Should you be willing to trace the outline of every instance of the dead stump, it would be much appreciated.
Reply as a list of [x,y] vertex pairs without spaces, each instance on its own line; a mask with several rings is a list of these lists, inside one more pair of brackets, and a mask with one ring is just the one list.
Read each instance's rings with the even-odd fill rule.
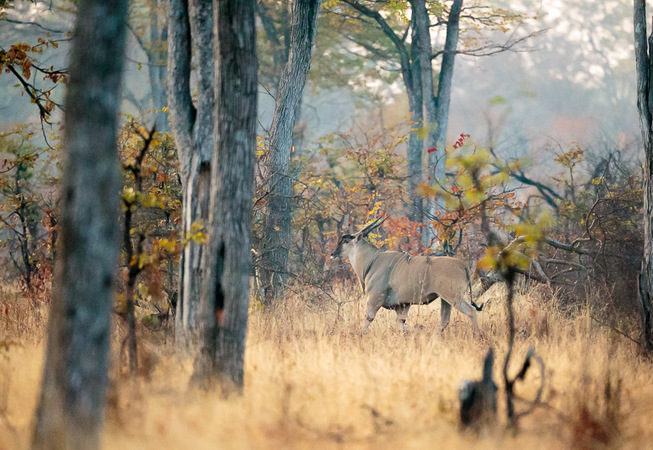
[[460,411],[460,419],[463,427],[474,429],[479,429],[486,425],[491,425],[496,423],[497,409],[497,402],[496,398],[497,386],[494,381],[492,375],[494,359],[493,349],[490,349],[485,357],[483,366],[482,379],[477,381],[470,381],[464,380],[459,389]]

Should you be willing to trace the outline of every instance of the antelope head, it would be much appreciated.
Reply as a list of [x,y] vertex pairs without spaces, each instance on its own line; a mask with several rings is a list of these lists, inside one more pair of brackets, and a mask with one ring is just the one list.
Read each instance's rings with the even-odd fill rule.
[[345,255],[350,255],[351,251],[355,249],[356,245],[362,241],[366,237],[375,229],[379,227],[388,217],[384,217],[382,218],[378,218],[373,221],[354,234],[345,234],[340,237],[336,248],[331,255],[331,260]]

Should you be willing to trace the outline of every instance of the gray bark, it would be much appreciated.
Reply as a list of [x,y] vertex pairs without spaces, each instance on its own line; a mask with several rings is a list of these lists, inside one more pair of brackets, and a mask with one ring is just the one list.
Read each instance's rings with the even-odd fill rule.
[[653,70],[653,59],[651,53],[653,46],[653,33],[647,38],[646,15],[646,0],[634,0],[634,32],[637,84],[637,99],[641,129],[644,146],[644,202],[643,206],[644,220],[644,251],[641,269],[639,277],[639,297],[641,309],[643,344],[649,351],[653,351],[653,191],[653,121],[653,86],[652,82]]
[[[424,114],[423,105],[424,97],[430,94],[425,90],[420,77],[421,62],[422,58],[419,51],[421,44],[421,37],[417,32],[417,28],[413,19],[411,50],[412,61],[410,62],[409,70],[405,71],[410,77],[403,76],[409,101],[409,108],[411,112],[411,121],[415,129],[423,128],[424,124]],[[422,180],[422,172],[423,150],[424,143],[421,132],[412,131],[409,136],[407,155],[409,172],[410,212],[409,216],[412,221],[420,223],[423,219],[423,199],[417,193],[417,186]]]
[[[201,223],[206,227],[208,223],[210,177],[214,143],[213,115],[215,107],[214,91],[213,34],[213,10],[211,2],[194,0],[171,0],[169,6],[169,67],[170,73],[168,88],[170,103],[170,114],[181,168],[182,190],[182,240],[190,232],[193,223]],[[180,263],[179,290],[175,315],[175,336],[178,343],[185,346],[189,339],[198,329],[201,291],[205,275],[205,245],[191,241],[183,249]],[[197,110],[192,103],[190,80],[191,62],[191,47],[198,64],[197,87],[199,94]]]
[[155,127],[157,131],[164,132],[169,132],[168,115],[161,109],[167,105],[166,84],[167,72],[165,52],[161,50],[162,45],[167,39],[167,35],[165,27],[160,27],[159,22],[159,11],[158,13],[159,0],[153,0],[153,5],[149,8],[150,30],[150,45],[146,52],[148,59],[148,70],[150,87],[153,106],[157,111],[155,114]]
[[[432,183],[444,179],[446,138],[451,97],[453,74],[459,34],[459,23],[463,0],[454,0],[449,15],[447,23],[447,31],[439,76],[437,99],[433,95],[433,75],[431,59],[432,52],[430,38],[428,13],[426,9],[425,0],[413,0],[413,9],[415,16],[415,24],[419,38],[420,70],[422,84],[424,92],[423,101],[426,116],[425,125],[428,130],[426,142],[428,165],[428,180]],[[436,236],[431,227],[426,227],[422,235],[423,242],[427,246],[431,246]],[[433,218],[436,207],[434,199],[426,199],[425,214],[426,218]]]
[[[448,17],[445,44],[440,69],[437,93],[437,106],[436,115],[434,119],[434,133],[436,137],[436,147],[443,152],[446,145],[446,138],[450,105],[455,58],[457,49],[459,34],[459,23],[463,0],[454,0]],[[428,162],[429,166],[429,176],[433,179],[441,179],[444,175],[444,160],[436,166],[438,152],[434,152],[429,154]]]
[[[277,90],[282,69],[287,62],[289,49],[287,45],[287,34],[290,28],[287,24],[287,21],[282,24],[283,35],[278,28],[275,24],[268,0],[257,0],[257,12],[261,22],[263,30],[272,48],[274,81],[274,90]],[[287,20],[287,8],[284,15]],[[279,37],[283,36],[283,42]]]
[[234,391],[241,392],[243,385],[243,366],[249,302],[249,278],[251,263],[249,235],[250,231],[256,142],[257,74],[255,0],[220,0],[215,5],[215,73],[216,119],[214,161],[211,174],[210,221],[206,276],[202,292],[202,310],[201,349],[196,361],[193,381],[204,386],[211,385],[214,380],[220,383],[224,394]]
[[80,0],[71,51],[70,76],[66,98],[64,144],[65,149],[57,257],[42,390],[37,411],[32,448],[90,449],[99,447],[106,398],[108,354],[110,341],[110,315],[112,306],[119,237],[118,209],[120,181],[116,144],[118,104],[125,44],[126,0],[108,0],[104,1]]
[[281,76],[270,133],[270,145],[267,170],[268,176],[268,200],[261,265],[265,300],[267,304],[282,294],[287,280],[289,251],[291,236],[291,201],[293,184],[290,172],[291,148],[293,141],[293,131],[311,61],[311,53],[315,40],[317,21],[321,0],[291,0],[290,5],[290,49],[288,59]]
[[[419,37],[413,28],[411,53],[406,47],[404,40],[397,35],[379,12],[355,0],[342,0],[356,10],[374,20],[385,34],[392,42],[400,56],[400,67],[402,79],[406,88],[413,127],[418,128],[423,127],[423,113],[422,84],[419,75],[420,62],[417,49]],[[413,131],[409,135],[407,154],[408,166],[408,187],[410,195],[410,206],[409,217],[414,221],[422,221],[422,199],[416,192],[417,186],[422,177],[422,155],[423,141],[417,132]]]
[[414,19],[415,34],[417,35],[417,53],[419,56],[419,65],[418,69],[422,88],[422,100],[425,117],[424,124],[427,129],[426,139],[424,144],[427,149],[437,148],[437,153],[433,152],[428,154],[429,161],[435,159],[431,156],[436,156],[444,153],[444,148],[437,147],[438,143],[438,129],[437,124],[439,121],[434,93],[432,64],[431,59],[432,50],[431,45],[431,39],[429,26],[430,22],[425,0],[412,0],[412,8]]

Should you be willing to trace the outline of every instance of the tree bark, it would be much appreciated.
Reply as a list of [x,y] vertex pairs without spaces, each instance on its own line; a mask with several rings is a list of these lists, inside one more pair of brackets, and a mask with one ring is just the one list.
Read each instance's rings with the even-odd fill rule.
[[[424,91],[423,100],[426,116],[425,125],[428,129],[426,142],[428,165],[428,181],[442,180],[445,174],[446,146],[446,138],[451,97],[453,75],[455,58],[459,35],[459,23],[463,0],[454,0],[447,21],[447,30],[444,49],[440,68],[437,97],[433,96],[433,75],[431,59],[432,50],[431,48],[428,13],[426,9],[425,0],[413,0],[413,10],[416,17],[415,21],[420,44],[419,51],[421,58],[421,78]],[[423,242],[426,246],[431,246],[436,238],[431,226],[426,228],[422,236]],[[436,207],[434,199],[426,199],[425,216],[430,219],[434,216]]]
[[[281,24],[282,30],[278,29],[272,16],[273,12],[270,10],[271,6],[269,0],[257,0],[257,13],[262,25],[263,30],[272,48],[273,66],[273,71],[274,75],[273,82],[273,89],[276,94],[281,74],[283,68],[287,62],[289,47],[285,44],[289,44],[287,40],[290,27],[287,22],[287,8],[284,9],[284,17],[286,20]],[[283,36],[283,41],[279,38]]]
[[243,391],[243,366],[249,302],[249,277],[251,269],[251,260],[249,236],[250,231],[256,142],[257,78],[255,0],[219,0],[215,5],[215,75],[216,117],[215,146],[211,178],[210,221],[206,276],[202,292],[202,311],[201,349],[196,361],[193,381],[207,387],[218,381],[224,394]]
[[644,347],[653,352],[653,208],[653,135],[652,131],[653,103],[653,96],[651,78],[653,74],[653,59],[650,54],[653,46],[653,34],[647,38],[646,13],[646,0],[634,0],[634,32],[637,84],[637,99],[641,129],[644,146],[644,166],[643,183],[644,201],[643,205],[644,221],[644,251],[641,269],[639,277],[639,294],[642,322],[642,336]]
[[425,96],[429,96],[429,92],[425,90],[420,76],[421,60],[419,49],[421,45],[421,38],[415,25],[415,19],[413,19],[411,50],[412,60],[409,64],[409,69],[402,72],[410,75],[403,77],[409,101],[409,109],[411,113],[412,130],[409,136],[407,155],[409,173],[410,211],[409,218],[415,222],[421,222],[423,218],[423,198],[417,194],[417,186],[422,180],[423,149],[424,143],[423,134],[420,128],[424,127],[424,113],[423,104]]
[[[463,0],[454,0],[448,17],[445,44],[440,69],[437,93],[437,106],[436,115],[434,119],[434,133],[436,137],[436,147],[443,152],[446,145],[446,138],[451,97],[454,66],[458,43],[460,23],[460,16],[463,3]],[[438,156],[438,152],[429,153],[429,175],[433,180],[442,178],[444,175],[444,158],[441,163],[436,165]]]
[[310,68],[312,48],[314,44],[317,26],[317,16],[320,8],[321,0],[291,0],[290,5],[290,49],[288,59],[281,76],[270,133],[270,146],[268,160],[268,196],[267,215],[265,224],[263,250],[261,260],[265,302],[269,304],[283,293],[287,280],[289,251],[291,242],[291,202],[293,182],[290,172],[291,148],[293,141],[293,131],[301,101],[306,80]]
[[[413,107],[423,110],[423,125],[426,130],[426,138],[424,144],[420,146],[418,155],[420,164],[419,171],[411,176],[413,185],[421,181],[422,175],[421,165],[423,156],[422,150],[425,146],[428,150],[427,154],[429,158],[436,149],[443,153],[444,149],[437,149],[437,130],[435,125],[438,119],[433,85],[433,74],[431,58],[431,50],[430,21],[425,0],[411,0],[412,10],[416,48],[417,63],[414,71],[415,79],[421,83],[421,102]],[[412,220],[418,222],[424,221],[424,202],[430,212],[432,199],[421,199],[418,195],[419,201],[419,213]],[[425,246],[430,246],[433,235],[426,226],[422,233],[422,239]],[[411,187],[411,193],[415,189]]]
[[422,84],[419,75],[418,35],[413,28],[411,51],[407,49],[403,38],[397,35],[392,28],[379,12],[355,0],[342,0],[359,12],[375,21],[379,27],[394,45],[399,55],[402,80],[407,92],[412,125],[415,129],[410,132],[407,151],[408,169],[408,187],[410,195],[410,207],[409,216],[413,221],[420,222],[423,216],[422,198],[416,192],[418,183],[422,180],[422,158],[423,140],[417,129],[423,126],[423,113]]
[[[213,8],[211,2],[194,0],[171,0],[169,6],[169,62],[170,76],[168,82],[171,120],[181,167],[182,191],[182,241],[191,233],[193,223],[200,223],[208,227],[210,179],[214,142],[213,116],[215,107],[213,48]],[[175,316],[175,340],[182,345],[186,345],[189,339],[198,329],[201,291],[205,276],[205,244],[191,240],[184,246],[180,263],[179,286]],[[191,64],[191,52],[198,60],[197,89],[199,93],[197,110],[192,103],[190,80]]]
[[110,341],[110,315],[112,306],[119,237],[118,207],[120,182],[116,145],[118,103],[125,45],[125,30],[127,10],[125,0],[110,0],[102,1],[80,0],[71,52],[70,79],[66,96],[64,146],[66,150],[62,180],[61,216],[56,267],[42,390],[37,411],[32,448],[86,449],[99,447],[106,398],[108,354]]
[[161,132],[165,132],[169,131],[168,118],[168,114],[161,109],[167,105],[166,84],[167,71],[166,62],[166,56],[163,50],[163,44],[167,39],[167,34],[164,27],[160,27],[159,22],[159,0],[154,0],[149,7],[150,31],[150,45],[146,52],[148,59],[148,70],[152,102],[155,109],[155,129]]

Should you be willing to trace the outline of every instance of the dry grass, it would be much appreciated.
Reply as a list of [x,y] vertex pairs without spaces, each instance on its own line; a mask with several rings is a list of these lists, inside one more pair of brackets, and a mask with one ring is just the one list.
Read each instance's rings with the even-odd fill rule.
[[[486,309],[479,316],[485,340],[474,339],[468,321],[455,312],[445,336],[437,335],[438,305],[413,308],[409,317],[410,333],[394,332],[394,313],[382,311],[366,336],[359,333],[363,307],[357,302],[344,304],[336,321],[336,307],[319,307],[294,297],[271,313],[251,312],[246,363],[245,395],[222,400],[217,393],[202,393],[186,388],[192,368],[191,358],[181,358],[155,334],[146,336],[146,351],[155,363],[150,377],[129,380],[120,375],[119,364],[114,365],[104,437],[104,448],[174,448],[421,448],[426,447],[463,448],[653,448],[653,385],[653,364],[641,355],[636,345],[590,320],[587,314],[561,314],[546,295],[533,292],[517,297],[518,354],[521,358],[532,344],[547,364],[545,400],[548,405],[522,420],[519,434],[506,432],[503,418],[498,428],[476,436],[461,432],[458,423],[457,387],[462,379],[479,378],[483,355],[491,344],[499,354],[494,376],[499,385],[500,417],[504,417],[500,370],[506,346],[502,296],[495,290]],[[27,449],[41,371],[43,347],[43,326],[30,316],[35,309],[21,313],[25,326],[9,325],[7,316],[0,318],[0,332],[16,337],[16,342],[0,352],[0,449]],[[532,397],[540,382],[538,371],[532,371],[517,391],[526,398]],[[19,311],[20,297],[0,297],[0,304]]]

